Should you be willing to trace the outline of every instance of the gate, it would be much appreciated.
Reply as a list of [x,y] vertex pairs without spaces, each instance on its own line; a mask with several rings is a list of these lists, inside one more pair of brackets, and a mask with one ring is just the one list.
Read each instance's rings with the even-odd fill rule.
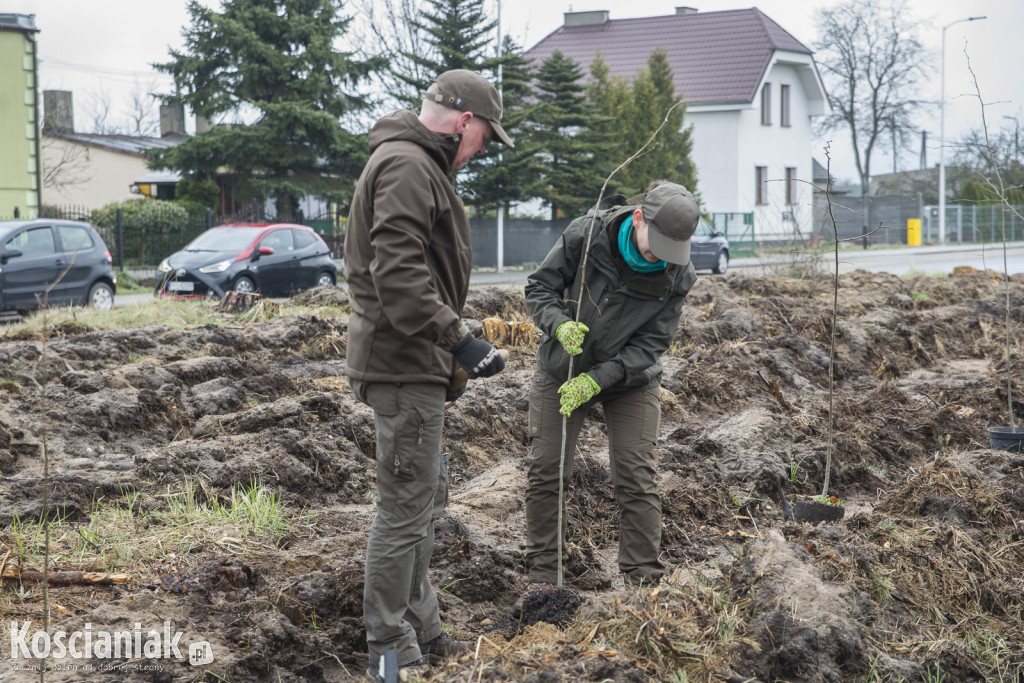
[[756,241],[754,235],[754,212],[735,212],[733,213],[711,213],[711,223],[713,228],[724,235],[729,242],[730,256],[733,258],[756,255]]

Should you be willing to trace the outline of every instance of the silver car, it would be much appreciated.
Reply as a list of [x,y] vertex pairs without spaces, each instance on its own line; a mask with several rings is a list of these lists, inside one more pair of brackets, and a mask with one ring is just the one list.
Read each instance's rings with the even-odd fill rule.
[[728,268],[730,256],[730,249],[728,240],[723,234],[715,231],[702,217],[691,240],[691,260],[696,270],[709,270],[717,274],[724,274]]

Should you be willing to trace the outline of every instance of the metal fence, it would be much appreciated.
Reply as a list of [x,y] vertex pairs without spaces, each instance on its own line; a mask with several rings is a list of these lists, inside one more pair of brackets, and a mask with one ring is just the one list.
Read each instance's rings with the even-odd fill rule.
[[814,212],[815,229],[813,233],[828,244],[835,239],[831,219],[835,218],[835,228],[840,240],[865,246],[898,245],[907,243],[907,220],[923,216],[920,195],[890,195],[870,197],[866,213],[863,198],[840,195],[832,195],[831,213],[822,193],[816,194]]
[[757,249],[757,243],[754,230],[755,224],[753,212],[736,212],[732,213],[711,213],[711,225],[717,232],[721,232],[729,242],[729,250],[731,258],[736,258],[756,255]]
[[[922,219],[922,244],[935,244],[990,243],[1002,241],[1004,228],[1007,241],[1024,240],[1024,206],[1009,207],[998,204],[947,204],[946,209],[945,234],[942,241],[939,235],[938,206],[923,205],[919,195],[891,195],[870,197],[867,218],[865,221],[863,201],[860,197],[833,196],[832,210],[840,240],[862,242],[867,246],[907,244],[907,220]],[[829,242],[833,239],[831,221],[823,201],[815,209],[816,232]],[[865,242],[864,233],[869,233]]]
[[[535,220],[506,218],[503,222],[502,234],[503,238],[503,266],[516,267],[535,267],[540,264],[571,221],[567,219],[557,220]],[[480,268],[492,268],[497,266],[497,218],[476,218],[470,220],[470,233],[473,250],[473,266]]]
[[[957,204],[946,206],[946,216],[944,242],[948,244],[977,243],[997,243],[1003,241],[1005,232],[1005,239],[1010,242],[1024,240],[1024,222],[1021,218],[1024,214],[1024,206],[1006,206],[998,204]],[[923,240],[930,243],[939,243],[939,210],[937,206],[924,206],[922,226]]]
[[[146,201],[129,210],[95,211],[73,206],[49,207],[42,213],[45,217],[85,221],[94,225],[107,243],[118,269],[155,267],[162,259],[180,249],[205,230],[216,225],[246,222],[274,222],[277,218],[266,213],[262,204],[254,201],[234,216],[220,216],[209,210],[202,214],[190,214],[177,205],[168,202]],[[1024,240],[1024,207],[1014,207],[1015,211],[996,205],[960,205],[947,206],[946,243],[1000,242],[1004,225],[1008,241]],[[872,197],[869,212],[870,225],[883,227],[869,235],[863,246],[907,244],[906,223],[908,218],[923,218],[923,243],[938,243],[937,207],[924,206],[913,196]],[[534,267],[541,262],[569,223],[568,219],[552,221],[509,218],[503,222],[503,267]],[[733,258],[756,255],[759,248],[766,246],[755,239],[754,213],[712,213],[712,227],[727,236]],[[493,218],[476,218],[469,220],[475,268],[497,267],[497,220]],[[861,243],[865,231],[861,198],[836,198],[833,207],[840,239]],[[312,227],[327,242],[333,257],[341,259],[346,219],[333,211],[313,216],[299,216],[294,222]],[[833,238],[831,225],[819,213],[810,239],[830,242]]]

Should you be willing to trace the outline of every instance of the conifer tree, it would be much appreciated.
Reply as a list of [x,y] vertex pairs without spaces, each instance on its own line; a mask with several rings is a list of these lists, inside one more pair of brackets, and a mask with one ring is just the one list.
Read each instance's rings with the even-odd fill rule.
[[378,60],[357,61],[336,47],[337,40],[347,31],[350,19],[341,15],[343,0],[223,0],[219,12],[193,0],[188,5],[192,25],[184,30],[185,49],[170,51],[171,61],[155,67],[174,78],[175,93],[161,97],[166,104],[183,104],[198,116],[234,123],[189,137],[178,147],[155,151],[151,158],[153,167],[177,169],[196,179],[216,179],[241,197],[275,197],[280,219],[292,219],[300,196],[312,195],[341,200],[349,196],[367,155],[365,138],[343,129],[341,119],[368,106],[358,89],[361,82],[382,63]]
[[533,137],[539,147],[542,169],[541,186],[537,193],[550,207],[552,219],[580,214],[594,205],[605,177],[612,169],[600,168],[595,159],[598,129],[595,112],[586,99],[584,87],[580,83],[582,74],[579,66],[557,49],[540,67],[535,85],[538,95],[532,123]]
[[498,207],[507,212],[512,203],[526,201],[536,196],[540,169],[537,158],[539,145],[531,136],[530,123],[534,115],[536,95],[531,84],[533,74],[520,48],[509,35],[503,39],[502,81],[501,86],[504,109],[502,126],[514,141],[515,147],[511,149],[497,142],[488,143],[486,154],[473,160],[468,179],[460,184],[465,191],[466,200],[480,211]]
[[629,148],[635,150],[644,144],[668,116],[667,122],[652,144],[651,150],[625,169],[623,183],[634,191],[641,192],[651,180],[665,179],[684,185],[697,195],[697,171],[690,157],[692,150],[691,127],[685,126],[685,103],[672,109],[682,98],[676,95],[673,74],[665,51],[659,47],[651,53],[646,68],[639,73],[632,83],[632,104],[626,111],[625,129]]
[[399,95],[399,99],[409,108],[418,111],[424,93],[436,75],[452,69],[467,69],[479,72],[492,72],[483,74],[494,80],[498,58],[493,43],[496,21],[490,20],[485,11],[483,0],[428,0],[419,17],[409,21],[420,36],[419,44],[424,48],[422,54],[402,53],[403,57],[418,68],[413,73],[402,73],[403,61],[393,62],[394,75],[409,87],[408,92]]
[[646,153],[636,159],[613,178],[608,189],[631,196],[644,191],[650,181],[662,179],[683,184],[697,196],[697,171],[690,157],[692,150],[691,128],[685,126],[685,105],[671,108],[682,99],[676,95],[673,76],[665,51],[658,47],[649,57],[646,67],[640,70],[632,81],[611,77],[607,66],[600,54],[591,65],[591,83],[588,87],[588,98],[604,116],[604,127],[608,132],[602,156],[603,164],[612,163],[613,168],[641,148],[661,125],[670,110],[668,120]]
[[[623,134],[632,102],[632,94],[629,82],[623,78],[610,76],[610,70],[600,51],[590,66],[591,79],[586,90],[587,98],[598,113],[596,127],[603,144],[594,150],[595,160],[601,167],[613,170],[637,150],[629,148],[630,140]],[[632,194],[634,192],[621,172],[610,179],[606,194]]]

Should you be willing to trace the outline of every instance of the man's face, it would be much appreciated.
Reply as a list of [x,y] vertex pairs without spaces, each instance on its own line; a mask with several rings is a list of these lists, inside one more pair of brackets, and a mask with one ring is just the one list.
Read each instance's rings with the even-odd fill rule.
[[486,141],[493,138],[493,132],[489,123],[484,119],[472,116],[470,117],[460,117],[456,131],[462,135],[461,142],[451,168],[456,171],[460,169],[475,156],[484,152]]

